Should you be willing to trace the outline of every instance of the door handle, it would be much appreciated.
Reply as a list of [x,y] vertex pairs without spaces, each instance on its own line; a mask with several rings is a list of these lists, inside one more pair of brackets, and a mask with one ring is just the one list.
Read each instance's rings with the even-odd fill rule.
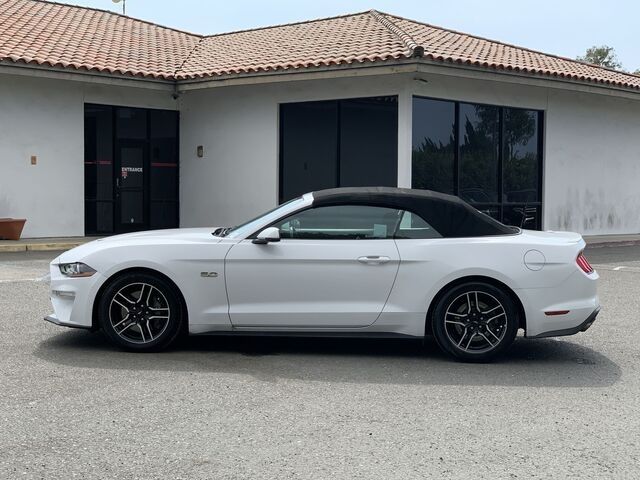
[[384,264],[390,261],[390,257],[386,256],[362,256],[357,258],[358,262],[365,264],[372,265]]

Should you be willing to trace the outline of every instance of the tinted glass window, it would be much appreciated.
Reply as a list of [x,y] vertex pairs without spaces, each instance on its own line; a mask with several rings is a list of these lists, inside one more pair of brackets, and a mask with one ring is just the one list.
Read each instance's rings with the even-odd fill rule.
[[397,186],[397,97],[382,97],[345,100],[339,102],[340,118],[340,141],[339,164],[340,175],[339,186],[347,187],[368,186]]
[[482,212],[506,224],[535,229],[541,229],[541,206],[542,153],[541,128],[544,113],[539,111],[437,100],[415,97],[413,101],[413,151],[412,186],[457,195]]
[[541,208],[539,205],[525,204],[512,206],[510,205],[505,205],[503,213],[504,223],[521,227],[521,228],[538,230],[541,229]]
[[113,231],[113,215],[114,205],[113,200],[114,180],[113,115],[113,108],[109,106],[93,105],[86,105],[85,110],[84,139],[85,209],[85,231],[92,233],[109,233]]
[[86,234],[104,234],[153,228],[170,228],[178,226],[178,113],[174,111],[144,109],[101,105],[85,104],[85,230]]
[[329,206],[306,210],[295,214],[279,222],[275,225],[280,231],[281,238],[296,239],[316,239],[320,240],[335,239],[351,239],[355,240],[372,239],[383,239],[392,238],[401,217],[401,211],[389,208],[353,205],[342,205],[340,206]]
[[504,140],[503,144],[504,180],[504,189],[503,193],[504,201],[509,203],[522,202],[536,202],[540,200],[539,183],[539,156],[538,117],[537,112],[519,109],[504,109]]
[[[178,113],[173,111],[153,110],[149,112],[150,132],[149,146],[150,152],[150,201],[178,201]],[[161,216],[159,213],[156,217]]]
[[297,197],[310,191],[335,187],[338,176],[338,106],[336,102],[310,102],[281,105],[281,201]]
[[418,98],[413,102],[412,166],[412,188],[427,189],[452,194],[454,193],[454,168],[455,128],[455,102],[450,102]]
[[286,201],[308,192],[337,187],[356,186],[395,186],[397,182],[397,96],[284,104],[280,108],[280,202]]
[[423,219],[419,215],[406,211],[402,213],[402,217],[397,229],[395,237],[397,239],[418,239],[441,238],[442,236]]
[[459,122],[460,154],[460,188],[458,195],[464,200],[471,203],[489,203],[498,201],[498,179],[499,123],[498,108],[484,105],[460,104]]
[[147,137],[147,110],[136,108],[116,108],[116,134],[119,139],[132,139],[145,140]]
[[113,195],[113,111],[111,107],[105,106],[88,106],[85,113],[85,126],[84,137],[85,145],[84,154],[85,176],[85,199],[112,201]]
[[151,229],[175,228],[178,223],[178,202],[158,202],[152,201],[150,207],[150,212],[149,225]]

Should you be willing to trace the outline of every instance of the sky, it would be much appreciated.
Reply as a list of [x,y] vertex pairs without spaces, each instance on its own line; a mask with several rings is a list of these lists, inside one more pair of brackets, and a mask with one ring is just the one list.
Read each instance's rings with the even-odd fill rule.
[[[583,54],[588,47],[602,44],[614,47],[624,69],[632,71],[640,68],[640,1],[636,0],[383,0],[174,0],[126,0],[127,15],[199,34],[210,34],[305,20],[375,9],[416,20],[529,48],[572,58]],[[115,4],[110,0],[58,0],[63,2],[121,12],[122,4]]]

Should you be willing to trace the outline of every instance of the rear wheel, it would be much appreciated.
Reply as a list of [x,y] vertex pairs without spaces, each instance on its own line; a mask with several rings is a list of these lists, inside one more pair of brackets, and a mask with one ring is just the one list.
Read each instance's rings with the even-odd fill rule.
[[433,330],[437,343],[443,351],[457,359],[478,362],[488,361],[505,352],[513,342],[517,333],[519,323],[515,306],[509,295],[501,289],[491,284],[480,282],[471,282],[456,286],[440,298],[434,310]]
[[104,291],[99,303],[99,322],[109,339],[119,347],[133,351],[159,351],[169,346],[179,336],[182,319],[182,307],[175,287],[161,277],[146,273],[129,273],[116,278]]

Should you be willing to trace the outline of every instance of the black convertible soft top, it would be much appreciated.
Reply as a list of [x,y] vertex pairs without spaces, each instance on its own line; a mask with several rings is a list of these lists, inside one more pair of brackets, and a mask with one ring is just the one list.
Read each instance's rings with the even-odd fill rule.
[[387,187],[344,187],[324,190],[313,192],[313,206],[323,206],[349,204],[378,206],[406,210],[416,214],[423,218],[427,223],[444,237],[468,237],[498,235],[512,235],[519,230],[515,227],[507,226],[480,212],[457,197],[428,190],[421,190]]

